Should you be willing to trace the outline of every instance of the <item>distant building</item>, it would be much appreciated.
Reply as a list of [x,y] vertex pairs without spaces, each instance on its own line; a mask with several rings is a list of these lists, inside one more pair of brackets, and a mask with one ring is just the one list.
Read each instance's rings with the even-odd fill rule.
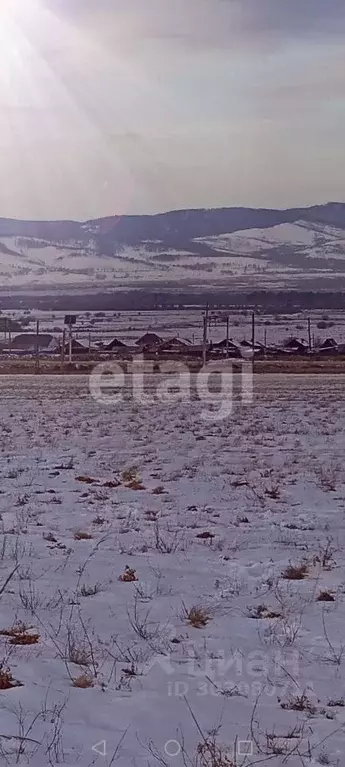
[[224,339],[218,342],[212,343],[210,350],[213,357],[216,356],[224,356],[227,350],[230,357],[237,358],[241,357],[241,353],[240,349],[238,345],[234,343],[232,339]]
[[293,337],[285,342],[283,346],[283,351],[287,353],[295,354],[299,354],[303,355],[308,353],[308,346],[307,342],[303,339],[299,340]]
[[188,340],[184,340],[177,337],[173,337],[175,338],[168,339],[162,342],[157,348],[157,352],[161,352],[164,353],[168,352],[175,353],[183,353],[188,351],[192,343]]
[[37,344],[40,352],[54,353],[59,351],[59,343],[57,339],[50,334],[41,334],[37,335],[33,333],[26,333],[15,336],[12,340],[10,347],[11,350],[21,352],[34,353],[37,348]]
[[337,342],[332,338],[328,338],[324,340],[320,346],[321,349],[336,348],[337,346]]
[[[88,351],[88,347],[85,346],[77,340],[73,338],[72,341],[72,355],[81,354],[87,354],[89,350]],[[65,355],[69,355],[69,342],[68,340],[65,344]]]
[[335,355],[341,352],[341,348],[333,338],[326,338],[322,343],[315,351],[319,354],[321,354],[325,356],[330,355]]
[[155,333],[147,332],[135,342],[137,346],[142,348],[161,344],[164,340],[164,339],[160,337],[156,334]]
[[106,351],[114,351],[127,348],[126,344],[116,338],[114,338],[114,339],[104,346],[103,349]]
[[264,345],[258,342],[254,342],[254,349],[252,343],[246,340],[240,341],[240,350],[241,356],[245,359],[251,359],[253,355],[253,350],[254,352],[254,357],[263,357],[265,354],[265,349]]

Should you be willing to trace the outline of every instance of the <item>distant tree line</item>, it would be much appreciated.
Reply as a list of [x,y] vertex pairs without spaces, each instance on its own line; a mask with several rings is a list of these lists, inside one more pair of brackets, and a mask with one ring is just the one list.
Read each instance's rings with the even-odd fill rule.
[[89,294],[48,294],[34,293],[29,295],[21,294],[0,296],[0,310],[4,312],[10,309],[54,311],[68,312],[72,305],[75,312],[98,311],[136,311],[177,310],[190,307],[203,309],[208,301],[210,309],[253,309],[267,313],[283,313],[287,314],[302,310],[324,309],[345,310],[345,292],[315,291],[259,291],[231,292],[226,290],[210,291],[192,291],[156,292],[138,289],[125,291]]

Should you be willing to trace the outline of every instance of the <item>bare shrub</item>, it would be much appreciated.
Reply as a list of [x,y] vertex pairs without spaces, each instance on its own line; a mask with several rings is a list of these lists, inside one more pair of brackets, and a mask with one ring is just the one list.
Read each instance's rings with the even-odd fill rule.
[[145,490],[145,487],[141,481],[137,479],[132,479],[130,482],[126,483],[125,487],[129,489],[131,489],[137,491]]
[[159,485],[152,490],[152,494],[157,495],[165,494],[166,492],[163,485]]
[[210,609],[206,607],[195,605],[188,609],[183,602],[183,607],[182,618],[190,623],[193,627],[198,629],[203,628],[208,624],[212,617]]
[[140,611],[138,605],[139,599],[136,593],[133,600],[133,607],[132,612],[128,607],[127,614],[131,628],[137,636],[146,641],[149,647],[155,652],[164,655],[170,650],[170,643],[169,639],[171,632],[171,628],[168,623],[164,625],[155,621],[150,621],[151,610]]
[[332,642],[329,636],[326,625],[325,614],[325,607],[322,612],[322,619],[324,634],[329,650],[329,656],[324,659],[336,665],[340,666],[342,662],[345,652],[345,646],[343,643],[338,647]]
[[308,575],[309,570],[309,566],[307,562],[303,562],[297,565],[289,564],[282,573],[282,578],[289,580],[301,580],[305,579]]
[[267,618],[269,619],[280,618],[282,613],[278,610],[269,607],[264,604],[260,604],[260,605],[253,607],[248,608],[247,615],[248,613],[248,617],[255,619],[262,619]]
[[38,754],[44,758],[44,764],[54,766],[65,762],[62,737],[62,713],[66,704],[65,700],[61,703],[48,706],[48,693],[40,709],[37,713],[26,712],[20,703],[15,706],[5,706],[6,710],[11,712],[14,718],[15,725],[12,732],[6,735],[0,734],[0,753],[1,763],[10,767],[14,764],[32,764],[36,762]]
[[278,500],[279,499],[281,494],[281,490],[279,484],[277,483],[273,483],[269,486],[265,487],[265,494],[270,498],[274,500]]
[[175,531],[175,533],[169,535],[169,538],[162,535],[158,520],[155,520],[153,529],[154,531],[154,540],[155,548],[162,553],[166,553],[168,554],[176,552],[180,546],[180,535],[179,531]]
[[92,656],[88,644],[83,640],[76,636],[75,631],[69,626],[67,633],[67,640],[65,657],[69,662],[82,667],[84,666],[89,667],[92,662]]
[[98,525],[102,525],[104,524],[106,520],[105,517],[103,517],[99,515],[97,515],[92,521],[93,524]]
[[337,548],[333,544],[333,538],[328,538],[326,544],[320,544],[319,550],[314,558],[314,562],[320,564],[322,568],[328,571],[334,568],[336,564],[334,557],[335,553],[337,552]]
[[102,585],[99,583],[95,583],[97,584],[87,586],[86,583],[82,585],[79,592],[81,596],[86,597],[90,596],[94,596],[96,595],[102,591]]
[[329,466],[320,465],[318,469],[317,474],[319,481],[320,487],[324,490],[331,492],[334,492],[341,481],[341,471],[340,467],[335,465]]
[[285,710],[298,711],[305,711],[311,714],[315,714],[317,710],[316,708],[305,693],[290,697],[286,702],[277,701],[280,703],[280,707]]
[[129,483],[137,479],[137,469],[136,467],[132,467],[127,469],[122,472],[122,481],[125,483]]
[[19,565],[16,565],[16,566],[9,574],[2,585],[0,587],[0,598],[5,591],[9,583],[12,579],[19,567]]

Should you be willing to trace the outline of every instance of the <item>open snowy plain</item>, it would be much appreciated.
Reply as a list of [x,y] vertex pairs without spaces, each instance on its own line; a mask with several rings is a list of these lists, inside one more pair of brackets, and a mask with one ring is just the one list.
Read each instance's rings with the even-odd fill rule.
[[[0,764],[143,767],[148,765],[206,767],[345,765],[345,547],[344,376],[255,377],[252,403],[245,403],[236,395],[232,413],[225,420],[205,419],[201,401],[139,403],[128,391],[118,404],[101,404],[91,397],[87,379],[11,377],[0,379],[1,467],[0,506]],[[153,396],[157,378],[150,383]]]

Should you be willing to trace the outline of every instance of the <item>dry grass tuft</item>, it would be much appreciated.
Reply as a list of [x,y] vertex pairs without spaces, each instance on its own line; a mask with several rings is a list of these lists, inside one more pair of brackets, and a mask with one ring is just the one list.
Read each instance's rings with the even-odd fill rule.
[[280,707],[285,710],[298,711],[306,711],[311,714],[315,714],[317,710],[315,706],[310,701],[305,693],[291,697],[287,702],[283,702],[277,701],[280,703]]
[[23,634],[30,630],[33,627],[25,623],[19,622],[18,623],[11,627],[12,628],[5,629],[1,629],[0,631],[0,635],[10,637],[12,637]]
[[72,685],[74,687],[80,688],[81,689],[85,689],[92,688],[94,685],[94,681],[92,677],[86,674],[82,674],[77,677],[73,678]]
[[183,618],[189,622],[194,628],[200,629],[206,627],[212,617],[209,609],[205,607],[201,606],[192,606],[189,610],[183,603]]
[[165,492],[163,485],[162,487],[161,485],[156,487],[152,490],[152,494],[157,495],[163,494],[167,492],[166,490]]
[[119,580],[123,582],[131,582],[136,581],[138,580],[135,569],[134,569],[127,566],[125,568],[125,572],[121,575],[119,576]]
[[129,482],[125,484],[126,488],[138,491],[141,490],[145,490],[145,487],[140,480],[136,479],[134,479]]
[[82,531],[78,531],[74,533],[74,539],[79,541],[80,540],[87,540],[92,539],[93,536],[90,533]]
[[100,517],[102,516],[97,515],[92,521],[93,524],[98,525],[102,525],[104,524],[106,520],[105,517]]
[[330,699],[327,704],[330,707],[345,707],[345,701],[342,697],[341,699]]
[[85,584],[82,585],[79,592],[81,596],[85,597],[94,596],[101,592],[102,591],[102,587],[100,583],[96,583],[96,584],[92,586],[92,585],[88,586]]
[[122,481],[125,483],[129,483],[136,479],[137,477],[137,469],[134,467],[123,471],[122,474]]
[[228,749],[224,748],[216,743],[214,739],[204,739],[206,740],[198,744],[195,760],[195,767],[237,767],[232,759]]
[[199,539],[212,541],[215,536],[216,535],[208,531],[204,531],[202,532],[197,534],[196,537]]
[[12,673],[9,668],[0,667],[0,689],[1,691],[10,689],[15,687],[22,686],[21,683],[17,682],[13,677]]
[[289,564],[286,568],[282,573],[282,578],[289,580],[301,580],[305,579],[308,575],[309,568],[307,562],[303,562],[298,565]]
[[330,602],[334,602],[335,600],[335,596],[331,592],[327,590],[322,590],[324,591],[321,591],[317,598],[317,601]]
[[262,604],[248,609],[248,617],[255,619],[265,619],[265,618],[269,619],[280,618],[282,614],[280,611],[274,609]]
[[154,522],[157,520],[157,516],[159,512],[155,510],[148,510],[144,512],[144,513],[146,520],[150,522]]
[[108,488],[116,488],[120,486],[120,481],[115,479],[116,480],[109,480],[103,483],[103,487]]
[[76,481],[82,482],[88,484],[93,484],[98,482],[98,480],[89,476],[88,476],[81,475],[76,477]]
[[10,640],[10,644],[15,645],[31,645],[39,643],[40,635],[38,634],[28,634],[23,633],[23,634],[14,634]]

